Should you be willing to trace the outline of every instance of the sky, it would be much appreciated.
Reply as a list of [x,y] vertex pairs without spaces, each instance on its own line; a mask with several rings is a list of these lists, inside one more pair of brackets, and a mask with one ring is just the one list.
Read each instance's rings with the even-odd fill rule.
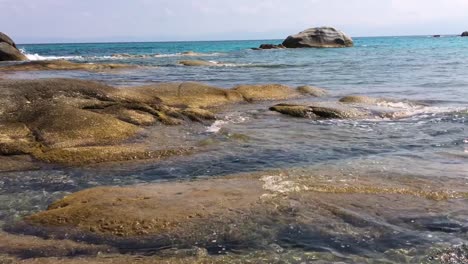
[[0,31],[8,34],[19,43],[83,42],[131,41],[225,40],[244,39],[281,39],[310,27],[323,26],[334,26],[355,37],[362,36],[389,36],[445,34],[459,34],[468,29],[468,0],[0,0]]

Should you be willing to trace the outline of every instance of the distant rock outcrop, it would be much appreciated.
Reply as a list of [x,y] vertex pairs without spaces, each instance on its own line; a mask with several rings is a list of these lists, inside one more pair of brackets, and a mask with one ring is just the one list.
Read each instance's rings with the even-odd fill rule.
[[272,49],[282,49],[287,48],[281,44],[275,45],[277,44],[262,44],[258,47],[260,48],[255,48],[255,50],[259,50]]
[[468,37],[468,31],[466,31],[462,33],[461,36],[464,37]]
[[0,32],[0,61],[24,61],[28,58],[17,49],[16,45],[12,39],[4,33]]
[[311,28],[297,34],[289,36],[282,44],[287,48],[333,48],[352,47],[354,44],[352,39],[344,33],[332,27],[320,27],[316,28]]

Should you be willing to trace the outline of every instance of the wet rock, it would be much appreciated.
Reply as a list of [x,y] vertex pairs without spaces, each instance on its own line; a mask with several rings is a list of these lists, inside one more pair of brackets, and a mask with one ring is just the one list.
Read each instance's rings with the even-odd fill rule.
[[150,150],[144,146],[124,146],[120,144],[134,137],[148,125],[158,122],[165,124],[179,124],[189,120],[201,121],[214,118],[202,110],[166,107],[157,96],[142,93],[128,92],[95,82],[66,79],[50,79],[46,80],[18,81],[11,80],[0,81],[0,155],[30,155],[42,161],[71,165],[112,161],[158,158],[187,152],[183,149],[179,151],[169,150],[165,152]]
[[266,85],[243,85],[235,87],[233,90],[241,94],[244,99],[250,102],[254,101],[267,100],[279,100],[295,98],[300,96],[300,93],[290,87],[282,85],[276,84],[270,84]]
[[0,42],[0,61],[26,61],[27,59],[27,57],[14,47],[4,42]]
[[354,95],[350,96],[347,96],[340,99],[339,101],[343,103],[348,103],[367,104],[376,104],[380,102],[382,102],[385,100],[378,98],[374,98],[366,96]]
[[463,245],[453,247],[442,250],[438,250],[438,252],[435,252],[427,259],[428,263],[452,264],[457,264],[468,263],[468,245],[463,244]]
[[[191,151],[190,149],[168,150],[162,154],[154,147],[159,142],[150,142],[140,139],[141,145],[126,144],[149,130],[146,127],[158,124],[174,126],[196,121],[208,125],[216,118],[212,109],[228,104],[266,100],[274,100],[294,98],[303,95],[294,89],[281,85],[242,85],[229,90],[197,83],[170,83],[128,88],[117,88],[95,82],[69,79],[44,79],[40,80],[0,80],[0,155],[29,155],[41,161],[70,165],[83,165],[109,161],[118,161],[159,158],[175,155],[182,155]],[[145,144],[154,146],[149,148]]]
[[468,31],[466,31],[462,33],[461,36],[464,37],[468,37]]
[[262,50],[273,49],[283,49],[287,47],[283,46],[283,44],[277,44],[279,45],[273,44],[261,44],[258,49]]
[[[219,245],[234,243],[238,240],[246,241],[245,237],[250,236],[247,231],[241,229],[242,221],[250,217],[248,212],[253,208],[258,208],[262,211],[261,207],[262,182],[257,179],[240,178],[242,179],[223,179],[198,182],[170,183],[166,184],[142,186],[137,188],[130,187],[120,188],[98,188],[86,190],[69,196],[51,205],[47,211],[28,217],[26,221],[30,224],[50,228],[59,228],[65,226],[73,227],[70,233],[77,232],[90,237],[101,237],[105,240],[109,239],[122,238],[117,244],[121,247],[126,243],[135,242],[144,248],[152,244],[152,248],[164,247],[171,242],[175,248],[185,248],[197,245],[210,250],[222,250]],[[146,239],[133,240],[139,237]]]
[[197,60],[182,60],[184,61],[179,61],[179,65],[180,64],[184,66],[189,66],[194,67],[205,66],[214,67],[223,66],[223,64],[218,63],[209,61]]
[[232,103],[242,102],[243,100],[242,96],[237,92],[230,90],[193,82],[188,82],[186,83],[167,83],[137,87],[132,89],[132,92],[138,94],[128,95],[125,96],[135,96],[137,97],[143,95],[147,97],[156,97],[161,99],[166,104],[170,106],[179,106],[184,105],[193,108],[216,106]]
[[319,27],[317,28],[311,28],[297,34],[289,36],[282,44],[287,48],[332,48],[351,47],[354,45],[353,40],[344,33],[334,28],[330,27]]
[[297,89],[300,93],[316,97],[322,97],[327,95],[329,93],[324,89],[312,86],[299,86]]
[[[76,254],[76,255],[87,256],[97,256],[100,252],[104,253],[105,252],[110,253],[116,251],[106,246],[91,245],[73,242],[71,241],[47,240],[29,236],[19,236],[13,235],[0,231],[0,254],[6,254],[23,259],[47,257],[64,257]],[[0,263],[4,263],[1,258],[0,256]],[[14,264],[18,262],[10,262]]]
[[454,192],[451,185],[442,187],[421,178],[411,177],[407,179],[400,176],[389,176],[384,179],[360,172],[358,178],[343,171],[339,174],[329,171],[305,171],[281,170],[190,181],[123,187],[102,187],[85,190],[68,196],[52,204],[48,210],[29,216],[19,228],[44,237],[63,238],[66,229],[66,238],[108,245],[118,248],[120,252],[157,255],[168,248],[185,250],[195,247],[205,249],[212,254],[220,254],[233,250],[272,249],[273,241],[275,251],[313,242],[308,249],[331,249],[341,253],[360,252],[359,247],[385,252],[389,249],[405,247],[407,241],[431,244],[419,231],[397,235],[395,231],[405,227],[392,219],[410,215],[429,215],[427,208],[442,214],[466,207],[467,192]]
[[25,62],[20,64],[10,65],[0,67],[0,71],[46,71],[51,70],[55,71],[68,70],[93,71],[103,71],[123,69],[128,69],[135,68],[136,66],[121,64],[105,64],[83,63],[77,63],[71,62],[64,60],[54,60],[52,61],[33,61]]
[[329,107],[331,106],[313,105],[303,105],[283,104],[279,104],[270,108],[271,111],[275,111],[283,114],[288,115],[295,117],[317,119],[344,119],[361,118],[370,115],[366,112],[355,108],[351,108],[342,106]]

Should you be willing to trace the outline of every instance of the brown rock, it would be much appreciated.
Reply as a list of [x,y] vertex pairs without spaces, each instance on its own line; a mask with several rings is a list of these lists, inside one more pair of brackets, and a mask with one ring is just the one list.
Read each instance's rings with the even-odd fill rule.
[[290,87],[282,85],[276,84],[269,84],[265,85],[243,85],[235,87],[233,90],[241,94],[244,99],[250,102],[254,101],[269,100],[281,100],[294,98],[301,96],[298,92]]
[[0,71],[44,71],[51,70],[55,71],[68,70],[93,71],[103,71],[123,69],[128,69],[135,68],[136,66],[121,64],[105,64],[83,63],[77,63],[71,62],[64,60],[54,60],[52,61],[31,61],[19,64],[11,65],[4,66],[0,67]]
[[299,86],[297,89],[300,93],[316,97],[322,97],[327,95],[329,93],[324,89],[312,86]]

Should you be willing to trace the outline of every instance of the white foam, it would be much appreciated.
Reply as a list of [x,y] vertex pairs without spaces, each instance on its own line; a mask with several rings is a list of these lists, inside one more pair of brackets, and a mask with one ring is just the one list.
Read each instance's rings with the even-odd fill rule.
[[36,53],[37,54],[30,54],[24,49],[20,49],[20,51],[29,59],[27,60],[34,61],[53,60],[80,60],[84,58],[81,56],[43,56]]
[[207,128],[206,132],[211,133],[218,133],[224,127],[229,124],[237,124],[245,122],[249,120],[249,118],[240,115],[240,114],[232,113],[234,114],[227,115],[223,120],[219,120],[215,121],[212,125]]

